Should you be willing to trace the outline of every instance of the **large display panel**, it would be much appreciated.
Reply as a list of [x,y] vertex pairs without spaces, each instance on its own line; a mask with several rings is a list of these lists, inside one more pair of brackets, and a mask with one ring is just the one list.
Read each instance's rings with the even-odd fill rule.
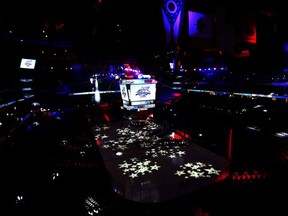
[[131,84],[130,87],[130,100],[131,102],[136,101],[151,100],[155,100],[156,92],[156,84]]
[[124,84],[120,84],[120,88],[121,96],[122,100],[129,101],[129,99],[126,85]]
[[36,61],[36,59],[30,59],[22,58],[20,64],[20,68],[25,69],[35,69]]
[[128,110],[138,109],[139,110],[144,110],[155,107],[156,91],[156,87],[157,81],[153,79],[126,79],[120,81],[120,90],[124,108]]

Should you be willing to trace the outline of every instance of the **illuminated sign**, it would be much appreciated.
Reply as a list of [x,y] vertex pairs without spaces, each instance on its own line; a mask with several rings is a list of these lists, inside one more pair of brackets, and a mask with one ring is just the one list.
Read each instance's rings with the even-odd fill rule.
[[133,101],[151,100],[155,100],[156,92],[156,84],[139,84],[135,85],[131,85],[130,88],[130,92],[131,92],[130,96],[130,100]]
[[126,85],[122,84],[120,84],[120,91],[122,100],[124,100],[128,101],[129,100],[128,95],[127,89]]
[[27,69],[33,69],[35,68],[36,60],[34,59],[27,59],[23,58],[21,59],[20,68]]
[[123,107],[127,109],[128,110],[136,109],[140,110],[144,110],[155,107],[156,91],[156,87],[157,81],[153,79],[122,79],[119,84],[120,88],[121,96],[123,103]]

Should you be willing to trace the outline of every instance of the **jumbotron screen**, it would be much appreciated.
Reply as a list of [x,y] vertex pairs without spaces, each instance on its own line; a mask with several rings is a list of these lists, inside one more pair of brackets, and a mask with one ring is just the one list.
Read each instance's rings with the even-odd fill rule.
[[137,109],[139,110],[143,110],[156,107],[155,106],[156,92],[156,87],[157,81],[153,79],[124,79],[120,81],[120,90],[124,108],[128,109],[129,110]]
[[36,59],[30,59],[22,58],[20,64],[20,68],[25,69],[35,69]]

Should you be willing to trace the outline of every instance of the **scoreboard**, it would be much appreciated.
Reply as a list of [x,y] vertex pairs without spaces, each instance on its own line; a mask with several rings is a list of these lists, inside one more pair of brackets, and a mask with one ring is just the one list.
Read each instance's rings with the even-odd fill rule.
[[148,79],[142,78],[144,79],[122,79],[119,84],[120,86],[120,90],[121,96],[123,103],[124,108],[128,110],[146,110],[150,108],[154,108],[155,106],[156,94],[156,87],[157,81],[154,79]]

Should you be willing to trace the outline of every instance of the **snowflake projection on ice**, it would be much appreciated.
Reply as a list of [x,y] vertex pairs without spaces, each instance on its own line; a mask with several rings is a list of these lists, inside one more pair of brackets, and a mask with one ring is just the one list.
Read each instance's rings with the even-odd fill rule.
[[187,179],[188,178],[204,178],[202,177],[209,178],[213,176],[211,175],[219,175],[221,171],[214,168],[213,167],[211,164],[208,164],[200,162],[195,162],[193,163],[186,163],[180,166],[180,169],[175,172],[175,175],[182,176]]
[[90,196],[85,199],[85,208],[87,212],[88,215],[94,215],[102,213],[104,211],[104,207],[102,207],[98,200]]
[[156,162],[153,162],[147,159],[141,160],[138,158],[135,157],[130,159],[130,162],[129,162],[125,160],[121,163],[119,164],[119,168],[122,169],[123,173],[123,175],[127,175],[132,178],[134,178],[145,175],[145,174],[150,173],[153,171],[157,171],[160,167]]
[[188,146],[189,143],[180,139],[181,140],[176,140],[171,138],[163,137],[159,137],[154,133],[157,128],[154,123],[147,122],[143,128],[139,127],[129,127],[115,128],[115,136],[108,136],[105,131],[110,128],[109,126],[97,127],[94,129],[95,133],[95,139],[100,143],[103,149],[109,149],[116,152],[120,151],[124,151],[132,148],[145,149],[144,154],[149,157],[153,157],[154,158],[162,156],[166,156],[170,158],[182,157],[185,153],[185,151],[179,149],[182,147]]
[[181,156],[185,155],[185,151],[179,151],[177,147],[172,148],[168,148],[162,149],[164,147],[160,148],[162,147],[156,147],[158,148],[154,148],[147,151],[146,152],[145,154],[148,156],[150,156],[154,158],[162,156],[167,156],[171,158],[181,157]]
[[[123,163],[118,164],[120,169],[123,171],[123,175],[127,175],[131,178],[136,178],[152,172],[153,171],[157,171],[162,167],[158,165],[157,162],[151,162],[153,161],[147,159],[141,160],[135,157],[130,159],[130,163],[126,160],[123,161]],[[192,163],[186,163],[180,166],[180,169],[175,172],[174,174],[185,178],[185,179],[192,178],[209,178],[214,176],[212,175],[216,175],[218,176],[220,174],[221,170],[216,169],[210,164],[208,164],[200,162],[196,162]]]
[[104,130],[108,130],[110,127],[108,125],[104,124],[102,125],[96,125],[94,129],[95,131],[99,132]]

